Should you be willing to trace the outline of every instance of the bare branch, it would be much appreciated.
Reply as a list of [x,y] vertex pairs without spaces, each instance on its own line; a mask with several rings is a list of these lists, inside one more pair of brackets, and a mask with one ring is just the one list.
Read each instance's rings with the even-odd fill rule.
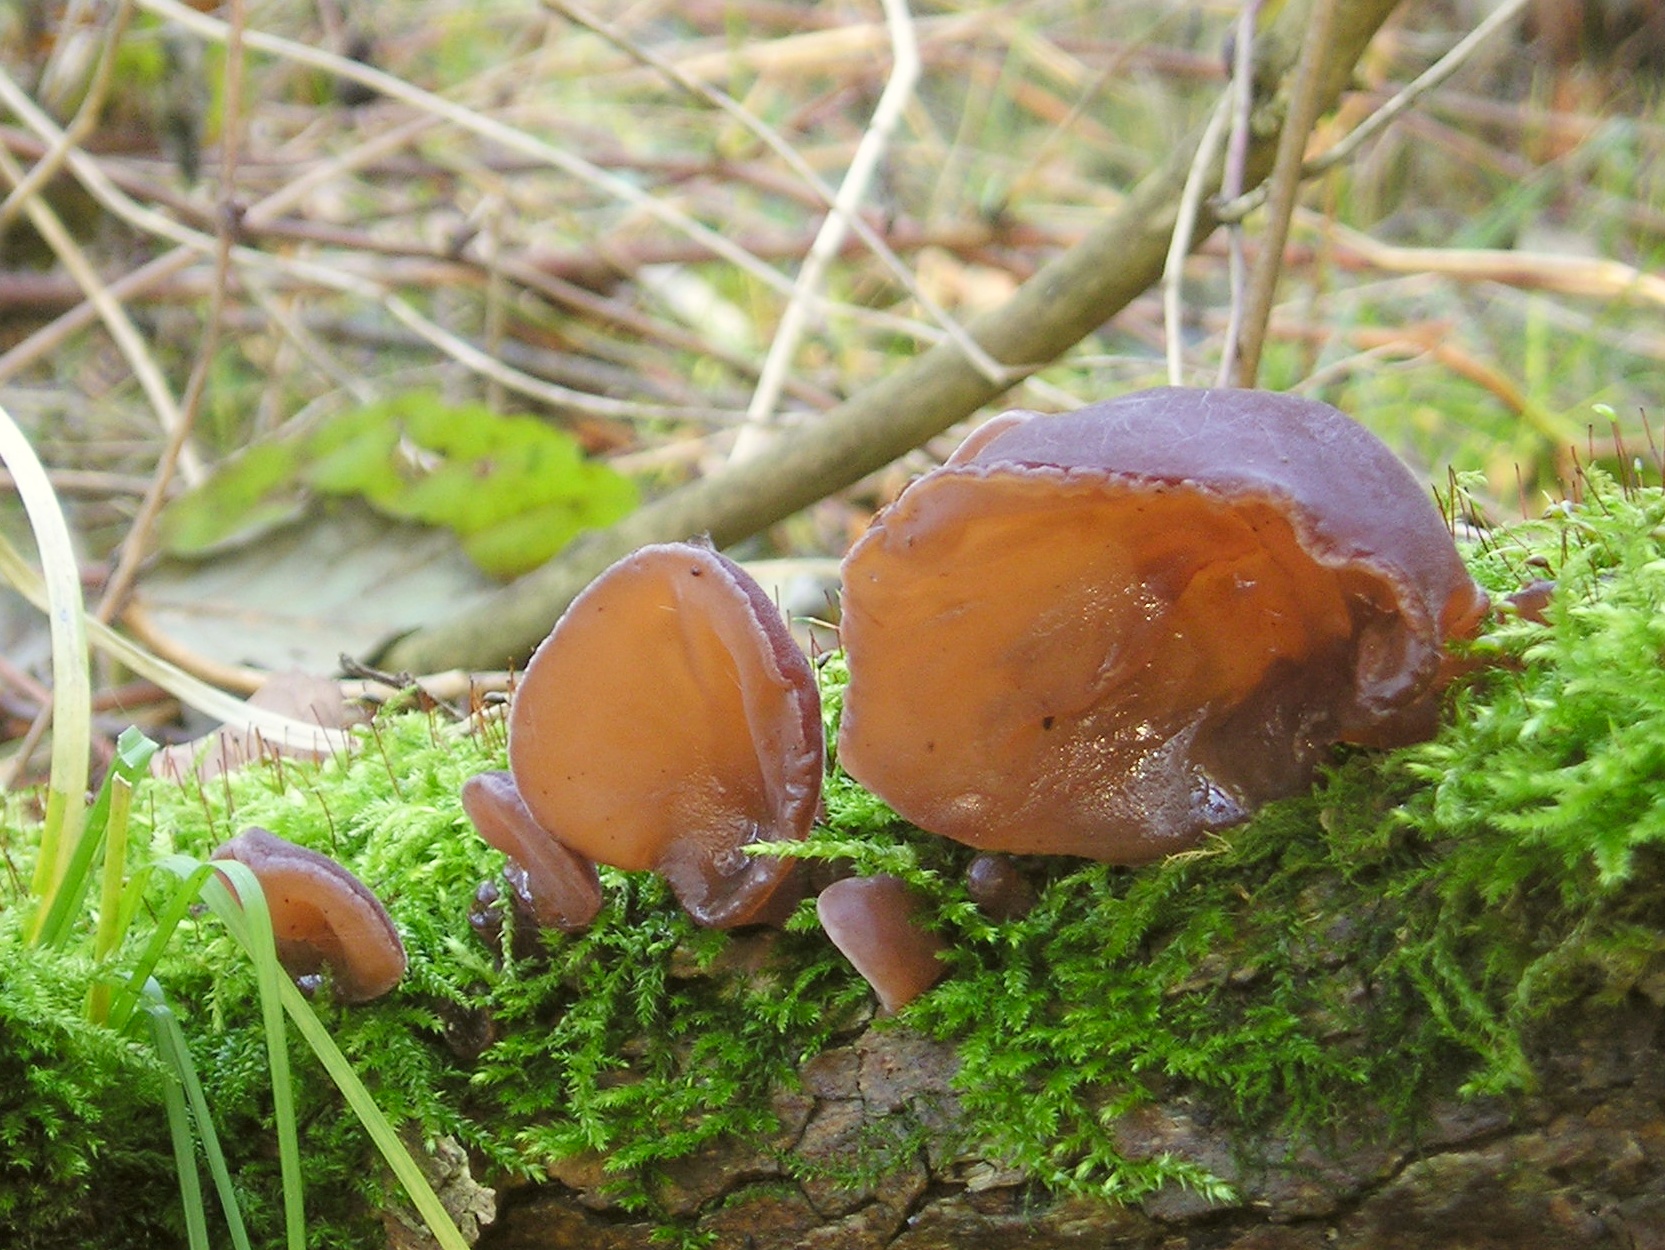
[[[496,668],[529,652],[575,595],[606,566],[642,544],[708,533],[719,546],[731,544],[856,481],[973,413],[1005,389],[980,374],[954,345],[943,343],[826,413],[786,433],[755,459],[735,464],[652,502],[617,525],[585,535],[552,560],[456,618],[405,637],[389,649],[382,666],[421,673],[452,667]],[[1150,287],[1163,270],[1179,197],[1196,152],[1196,142],[1182,146],[1130,194],[1113,216],[1027,281],[1004,305],[972,321],[968,328],[987,352],[1020,375],[1047,365]],[[1334,101],[1358,57],[1397,0],[1349,0],[1338,16],[1317,100]],[[1291,0],[1265,42],[1272,73],[1286,72],[1311,14],[1310,4]],[[1273,162],[1276,135],[1253,139],[1245,164],[1246,181],[1262,179]],[[1192,245],[1217,224],[1205,204]],[[1217,167],[1208,182],[1216,190],[1222,174]]]

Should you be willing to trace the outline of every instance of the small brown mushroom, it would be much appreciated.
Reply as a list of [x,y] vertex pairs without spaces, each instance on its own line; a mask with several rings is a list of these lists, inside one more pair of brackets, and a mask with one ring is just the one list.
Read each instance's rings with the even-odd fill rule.
[[1553,580],[1538,577],[1505,597],[1507,602],[1521,618],[1543,626],[1549,623],[1548,611],[1554,600],[1557,587]]
[[945,945],[938,934],[919,925],[920,898],[905,882],[893,876],[849,877],[831,884],[817,898],[817,913],[827,936],[874,989],[884,1010],[893,1014],[934,984],[947,969],[938,957]]
[[250,869],[260,884],[269,910],[279,961],[293,978],[309,977],[327,966],[338,1001],[361,1003],[385,994],[397,984],[407,967],[404,949],[387,911],[373,893],[349,871],[326,856],[290,842],[259,827],[250,827],[212,851],[211,860],[234,860]]
[[843,639],[851,668],[840,737],[840,763],[919,827],[989,850],[1073,854],[1116,863],[1149,862],[1245,818],[1259,803],[1303,789],[1328,744],[1396,745],[1426,737],[1435,725],[1449,639],[1470,634],[1487,608],[1429,494],[1377,438],[1332,407],[1284,394],[1168,388],[1135,394],[1056,417],[1009,413],[974,433],[944,466],[911,484],[844,560]]
[[776,919],[796,898],[784,886],[796,879],[795,860],[746,853],[756,841],[803,839],[818,807],[824,755],[818,691],[811,668],[767,594],[738,566],[707,546],[681,543],[645,547],[615,564],[579,595],[532,658],[519,685],[511,711],[509,754],[514,781],[533,819],[583,857],[624,869],[655,869],[666,877],[683,906],[699,923],[721,928]]
[[473,776],[464,783],[460,797],[465,812],[485,841],[510,857],[510,881],[528,901],[536,927],[575,934],[592,924],[602,905],[602,892],[595,864],[570,850],[538,823],[527,808],[509,771],[492,771]]
[[1035,889],[1008,856],[994,853],[984,853],[975,856],[966,869],[965,878],[968,895],[983,914],[992,920],[1003,922],[1018,919],[1028,914],[1037,901]]

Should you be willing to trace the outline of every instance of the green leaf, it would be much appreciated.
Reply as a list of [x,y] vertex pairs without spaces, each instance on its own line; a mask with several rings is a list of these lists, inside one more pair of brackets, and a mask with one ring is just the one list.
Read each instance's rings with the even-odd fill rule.
[[463,535],[463,549],[483,571],[506,579],[536,567],[554,555],[583,530],[603,526],[627,514],[635,505],[637,497],[633,484],[613,474],[611,482],[598,483],[600,488],[585,496],[551,502]]
[[316,490],[326,494],[361,496],[382,511],[394,511],[406,484],[396,465],[401,434],[397,409],[390,404],[379,404],[337,416],[324,424],[304,445],[304,480]]
[[305,506],[305,493],[298,477],[299,449],[290,442],[253,444],[221,464],[202,485],[172,501],[163,511],[158,522],[159,541],[164,551],[182,557],[200,557],[243,544],[297,518]]
[[532,416],[500,414],[481,404],[451,405],[434,392],[411,392],[328,418],[304,439],[254,446],[222,465],[206,484],[171,504],[162,521],[163,547],[174,555],[208,555],[296,517],[309,494],[362,499],[385,516],[452,530],[481,569],[498,576],[510,577],[546,561],[584,529],[611,524],[637,506],[635,484],[604,464],[587,459],[575,438]]

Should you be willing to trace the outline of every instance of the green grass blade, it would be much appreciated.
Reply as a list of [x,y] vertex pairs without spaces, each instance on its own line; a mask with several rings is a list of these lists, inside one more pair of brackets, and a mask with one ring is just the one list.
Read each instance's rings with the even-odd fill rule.
[[164,1004],[147,1004],[150,1015],[154,1045],[171,1078],[164,1082],[164,1101],[175,1160],[175,1170],[191,1250],[208,1250],[207,1222],[185,1093],[185,1076],[181,1060],[188,1066],[189,1061],[178,1033],[178,1025]]
[[293,1089],[287,1050],[282,990],[296,991],[278,963],[269,911],[258,879],[246,866],[231,860],[218,861],[202,882],[201,897],[252,959],[256,974],[272,1091],[274,1124],[277,1131],[285,1215],[286,1243],[290,1250],[305,1250],[304,1197]]
[[[39,554],[48,602],[52,654],[54,731],[48,796],[39,853],[30,889],[38,907],[46,907],[55,896],[84,821],[91,723],[91,680],[78,562],[60,504],[43,467],[25,435],[5,409],[0,406],[0,452],[26,510]],[[41,913],[36,911],[28,937],[38,941]]]
[[336,1084],[443,1250],[468,1250],[468,1243],[458,1230],[411,1155],[299,990],[287,979],[280,986],[284,1006],[297,1029]]
[[[83,821],[74,846],[43,917],[39,920],[35,941],[46,946],[60,946],[67,940],[77,916],[81,913],[91,880],[93,862],[108,830],[114,787],[120,783],[131,787],[148,774],[148,766],[157,746],[136,729],[129,728],[118,739],[117,750],[96,800]],[[124,864],[125,854],[114,866],[118,878]]]
[[[104,839],[105,847],[97,924],[94,936],[94,958],[101,963],[109,959],[121,940],[121,905],[125,880],[128,823],[133,787],[123,778],[112,775],[108,780],[110,801]],[[107,1022],[111,999],[111,988],[107,979],[94,978],[88,992],[87,1009],[89,1021],[100,1025]]]
[[126,981],[113,995],[108,1024],[117,1031],[124,1031],[142,997],[145,985],[151,977],[174,934],[191,907],[200,898],[203,881],[213,873],[213,866],[182,855],[171,855],[163,858],[148,866],[153,871],[170,871],[183,879],[155,919],[149,940]]
[[[156,983],[152,980],[146,987],[146,1010],[150,1016],[158,1047],[165,1061],[178,1078],[189,1105],[235,1250],[250,1250],[250,1245],[225,1156],[215,1129],[205,1093],[198,1077],[182,1029]],[[186,1208],[188,1224],[194,1207],[200,1216],[202,1209],[200,1183],[196,1178],[195,1159],[192,1155],[189,1168],[180,1167],[183,1197],[187,1174],[195,1195],[194,1203],[188,1196]],[[179,1097],[179,1090],[173,1090],[173,1097]],[[170,1109],[170,1124],[174,1112]]]
[[[292,1250],[304,1248],[304,1223],[293,1093],[284,1043],[283,1013],[287,1014],[348,1103],[443,1250],[468,1250],[468,1245],[416,1163],[314,1011],[277,963],[269,913],[258,882],[245,866],[230,860],[205,864],[180,854],[159,860],[156,867],[181,875],[184,881],[163,912],[144,959],[151,968],[192,900],[200,895],[249,955],[256,968],[273,1083],[274,1118],[278,1131],[288,1237]],[[132,981],[119,992],[111,1017],[118,1017],[132,991]]]

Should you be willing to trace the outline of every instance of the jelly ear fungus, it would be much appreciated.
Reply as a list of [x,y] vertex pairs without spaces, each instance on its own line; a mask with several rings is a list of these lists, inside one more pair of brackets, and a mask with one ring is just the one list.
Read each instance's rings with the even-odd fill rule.
[[[513,788],[528,818],[581,860],[661,873],[696,922],[723,928],[781,919],[796,901],[796,860],[747,853],[755,841],[802,840],[815,818],[825,757],[818,692],[812,671],[773,602],[740,567],[704,544],[676,543],[645,547],[611,566],[572,603],[525,669],[510,712],[509,757]],[[479,786],[478,799],[517,828],[524,824],[504,786],[489,781]]]
[[1487,608],[1429,494],[1380,440],[1334,408],[1288,394],[1169,388],[1134,394],[1058,416],[1009,413],[976,430],[946,464],[911,484],[844,559],[843,639],[850,669],[839,747],[842,766],[918,826],[986,850],[1074,855],[1127,865],[1155,860],[1245,818],[1259,803],[1302,790],[1331,742],[1392,746],[1428,737],[1435,724],[1448,640],[1472,633]]

